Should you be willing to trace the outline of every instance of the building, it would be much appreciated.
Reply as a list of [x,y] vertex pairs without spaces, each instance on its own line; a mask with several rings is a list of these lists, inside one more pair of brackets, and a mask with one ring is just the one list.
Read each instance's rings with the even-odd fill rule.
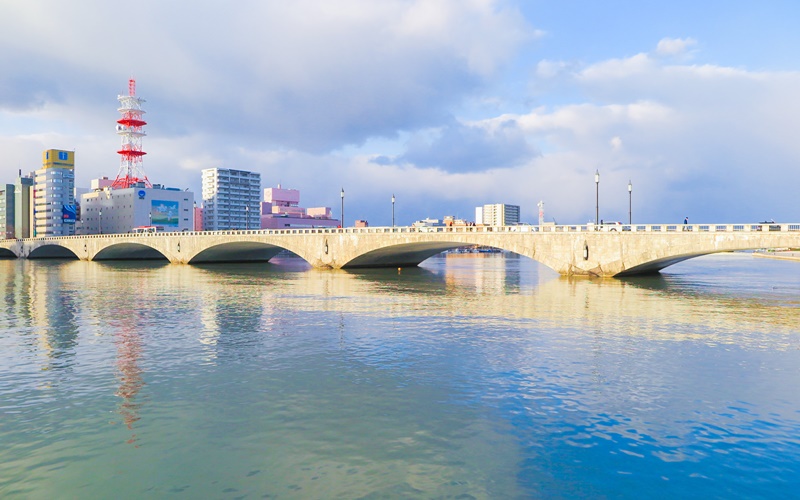
[[0,239],[10,239],[14,238],[14,216],[15,194],[15,186],[12,184],[0,184]]
[[266,229],[306,228],[319,227],[336,227],[340,225],[338,220],[332,218],[330,207],[324,207],[304,208],[299,206],[300,198],[300,192],[296,189],[284,189],[279,184],[277,188],[265,188],[264,193],[264,200],[261,204],[261,216],[260,227]]
[[441,220],[437,219],[429,218],[416,221],[412,224],[412,227],[441,227],[445,225]]
[[108,184],[108,179],[97,179],[92,181],[93,191],[82,195],[81,200],[81,220],[79,227],[79,234],[106,234],[131,232],[135,228],[155,226],[158,231],[194,231],[194,194],[186,190],[164,187],[155,183],[152,188],[145,187],[142,181],[136,187],[113,189]]
[[75,234],[75,224],[77,217],[77,210],[74,195],[74,180],[75,152],[51,149],[43,152],[43,159],[42,168],[35,172],[34,185],[34,215],[33,219],[34,229],[33,237],[64,236]]
[[19,239],[32,237],[33,205],[34,178],[32,173],[24,177],[20,173],[14,185],[14,237]]
[[216,168],[202,170],[203,229],[208,230],[251,229],[257,229],[261,226],[259,220],[260,214],[259,206],[260,190],[260,174],[246,171]]
[[449,227],[452,226],[467,226],[472,225],[472,222],[466,220],[461,218],[458,218],[452,215],[447,215],[443,217],[442,221],[444,225]]
[[203,231],[204,224],[203,223],[203,207],[196,207],[196,201],[193,208],[194,216],[194,231]]
[[520,207],[516,205],[500,204],[489,204],[476,208],[476,223],[481,223],[488,226],[503,226],[518,225],[520,222]]

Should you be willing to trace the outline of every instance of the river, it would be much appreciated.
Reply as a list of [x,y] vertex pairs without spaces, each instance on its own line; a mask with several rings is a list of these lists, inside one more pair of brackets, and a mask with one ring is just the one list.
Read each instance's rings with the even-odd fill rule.
[[418,268],[351,271],[316,271],[297,258],[276,259],[274,264],[171,265],[163,262],[0,261],[0,280],[5,302],[0,315],[0,497],[7,498],[559,498],[582,497],[631,498],[787,497],[798,494],[800,462],[800,263],[754,258],[748,253],[700,257],[666,269],[659,277],[619,279],[566,279],[526,258],[500,254],[435,256]]

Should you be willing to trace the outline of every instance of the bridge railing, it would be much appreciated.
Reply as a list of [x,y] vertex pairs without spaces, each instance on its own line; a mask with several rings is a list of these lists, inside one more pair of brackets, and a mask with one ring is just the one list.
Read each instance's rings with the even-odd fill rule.
[[66,239],[87,238],[94,239],[127,238],[134,240],[161,238],[165,236],[176,237],[190,237],[219,235],[241,236],[330,234],[456,233],[559,233],[606,232],[622,234],[629,233],[664,233],[687,232],[698,233],[721,232],[800,232],[800,223],[778,224],[774,223],[714,224],[607,224],[596,225],[589,223],[582,225],[538,225],[490,226],[477,225],[467,226],[406,226],[382,227],[308,228],[241,230],[164,232],[150,233],[127,233],[40,237],[5,241],[53,241]]

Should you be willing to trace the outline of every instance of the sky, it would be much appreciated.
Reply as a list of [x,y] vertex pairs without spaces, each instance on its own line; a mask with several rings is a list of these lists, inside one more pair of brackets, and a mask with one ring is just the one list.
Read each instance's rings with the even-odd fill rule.
[[448,215],[474,220],[476,206],[492,203],[519,204],[523,221],[538,223],[538,202],[543,202],[545,221],[579,225],[594,220],[597,205],[601,219],[643,223],[731,223],[800,221],[797,187],[800,183],[800,57],[800,2],[728,0],[649,2],[637,0],[359,0],[119,1],[0,0],[0,183],[40,168],[42,151],[52,148],[76,151],[76,186],[88,188],[91,179],[118,175],[117,96],[126,93],[130,77],[145,102],[144,170],[151,182],[193,191],[201,199],[201,169],[218,167],[260,172],[263,186],[300,189],[302,206],[329,206],[338,218],[344,188],[346,224],[362,218],[374,226],[391,224],[393,194],[397,225]]

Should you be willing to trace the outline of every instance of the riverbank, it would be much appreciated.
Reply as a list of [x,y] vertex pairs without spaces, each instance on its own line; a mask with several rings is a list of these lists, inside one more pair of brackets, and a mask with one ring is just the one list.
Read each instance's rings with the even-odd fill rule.
[[784,260],[791,260],[800,261],[800,251],[790,250],[786,251],[762,251],[752,253],[756,257],[768,258]]

